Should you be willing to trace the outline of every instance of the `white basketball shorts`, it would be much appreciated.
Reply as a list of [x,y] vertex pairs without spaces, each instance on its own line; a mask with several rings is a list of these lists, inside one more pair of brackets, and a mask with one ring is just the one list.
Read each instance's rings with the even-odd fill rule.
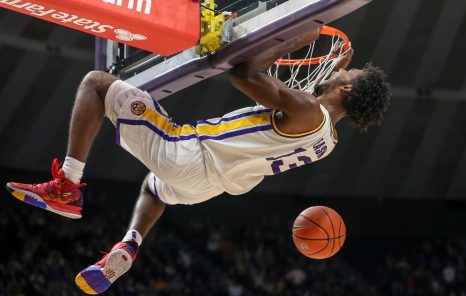
[[152,173],[149,179],[149,185],[153,193],[157,195],[161,201],[167,204],[193,204],[202,202],[222,193],[224,190],[211,181],[207,173],[204,158],[203,149],[200,144],[195,128],[189,125],[179,126],[172,122],[166,112],[150,94],[132,86],[125,82],[118,80],[111,85],[106,95],[105,102],[105,111],[106,115],[116,127],[116,140],[118,144],[142,162]]

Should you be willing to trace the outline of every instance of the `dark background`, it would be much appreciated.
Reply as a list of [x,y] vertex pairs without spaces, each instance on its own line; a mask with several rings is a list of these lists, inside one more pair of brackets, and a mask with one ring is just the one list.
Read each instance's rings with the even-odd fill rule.
[[[466,124],[466,54],[466,31],[465,2],[460,0],[438,1],[419,0],[405,1],[378,0],[332,24],[348,34],[356,51],[352,66],[360,67],[369,60],[381,66],[389,75],[395,94],[392,105],[382,126],[370,130],[366,135],[353,130],[345,120],[337,126],[341,140],[331,157],[311,166],[266,181],[256,190],[266,193],[298,193],[308,196],[342,196],[415,199],[463,199],[466,195],[466,139],[464,131]],[[76,88],[84,74],[93,68],[94,37],[2,9],[0,15],[0,107],[2,113],[0,120],[0,167],[46,172],[53,156],[64,157],[67,138],[67,130],[71,108]],[[177,122],[182,123],[216,116],[253,103],[231,87],[225,76],[220,75],[161,101]],[[138,182],[145,175],[145,169],[128,154],[115,145],[114,130],[107,121],[94,148],[85,175]],[[223,4],[233,1],[219,2],[219,10]]]
[[[388,72],[394,95],[393,102],[382,126],[363,133],[353,130],[346,120],[338,124],[339,143],[331,156],[313,165],[299,168],[266,180],[250,193],[239,197],[223,196],[201,205],[170,207],[165,217],[168,228],[190,223],[200,217],[210,217],[233,229],[241,229],[241,224],[254,225],[257,219],[274,215],[284,229],[281,233],[289,243],[288,230],[295,216],[307,206],[322,204],[335,208],[344,218],[348,229],[348,240],[340,256],[361,270],[373,268],[366,261],[383,259],[391,246],[399,251],[423,241],[464,242],[466,233],[466,86],[466,2],[461,0],[432,1],[428,0],[378,0],[332,24],[348,34],[356,51],[352,66],[360,67],[371,60]],[[74,95],[81,78],[93,68],[94,40],[92,36],[2,9],[0,13],[0,181],[42,182],[49,179],[48,171],[52,158],[65,158],[68,124]],[[9,196],[6,190],[0,191],[0,205],[3,217],[1,243],[9,244],[8,233],[20,226],[26,232],[30,230],[47,233],[47,239],[60,240],[54,233],[55,228],[89,228],[103,220],[116,225],[103,242],[95,243],[87,261],[73,265],[76,272],[97,258],[99,249],[108,248],[123,236],[132,204],[137,194],[139,183],[148,171],[139,162],[116,145],[114,127],[106,121],[94,146],[85,173],[85,180],[92,189],[87,196],[97,199],[84,205],[84,219],[74,224],[59,217],[46,218],[51,225],[36,225],[41,212],[31,207],[25,207]],[[162,104],[178,123],[193,122],[197,119],[215,117],[243,106],[252,105],[251,101],[231,87],[225,75],[219,75],[163,100]],[[10,248],[13,255],[32,242],[25,237],[16,239]],[[234,1],[219,1],[219,8]],[[148,244],[147,249],[157,245],[156,241]],[[59,248],[52,241],[50,248]],[[17,213],[20,220],[11,219]]]

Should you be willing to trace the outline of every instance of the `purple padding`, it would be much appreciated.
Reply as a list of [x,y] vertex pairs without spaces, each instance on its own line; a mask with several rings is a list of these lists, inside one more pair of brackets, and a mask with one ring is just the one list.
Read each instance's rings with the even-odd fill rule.
[[284,41],[303,33],[335,20],[355,10],[363,5],[371,1],[369,0],[323,0],[307,7],[289,16],[271,24],[258,31],[250,33],[244,37],[233,42],[226,46],[210,57],[212,65],[223,68],[229,68],[267,49],[270,49]]
[[99,70],[102,71],[106,70],[106,62],[107,44],[107,40],[96,36],[95,41],[95,70]]
[[187,87],[203,81],[205,79],[222,73],[230,68],[221,69],[213,67],[208,56],[204,58],[192,61],[172,70],[166,73],[166,74],[139,86],[136,86],[151,93],[152,96],[158,100],[162,99]]

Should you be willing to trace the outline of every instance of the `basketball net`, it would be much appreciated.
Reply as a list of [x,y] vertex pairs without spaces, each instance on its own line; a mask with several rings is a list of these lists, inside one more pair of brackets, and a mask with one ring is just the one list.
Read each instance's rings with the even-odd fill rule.
[[[292,58],[289,53],[287,59],[278,59],[268,70],[268,74],[273,77],[279,78],[279,71],[283,72],[279,69],[288,68],[291,76],[286,80],[284,82],[288,87],[298,89],[312,94],[316,85],[327,78],[341,59],[350,49],[351,45],[346,35],[340,31],[325,25],[320,33],[331,36],[331,48],[327,55],[319,57],[313,57],[316,42],[311,43],[304,58]],[[315,66],[315,68],[311,70],[311,66]],[[340,45],[342,41],[344,45]]]

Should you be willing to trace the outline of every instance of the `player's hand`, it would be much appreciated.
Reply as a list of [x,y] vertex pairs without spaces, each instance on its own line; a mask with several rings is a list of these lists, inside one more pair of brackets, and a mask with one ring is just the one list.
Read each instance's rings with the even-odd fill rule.
[[338,41],[335,46],[333,52],[333,54],[340,55],[338,54],[344,53],[344,57],[347,58],[351,59],[354,53],[354,49],[351,47],[351,43],[346,44],[344,41]]
[[[340,57],[334,69],[334,71],[338,71],[340,69],[346,69],[350,63],[354,53],[354,49],[351,47],[351,43],[346,45],[343,41],[338,41],[333,51],[334,54],[338,56],[339,55],[343,53],[345,54],[341,57]],[[349,46],[349,48],[346,47]]]

